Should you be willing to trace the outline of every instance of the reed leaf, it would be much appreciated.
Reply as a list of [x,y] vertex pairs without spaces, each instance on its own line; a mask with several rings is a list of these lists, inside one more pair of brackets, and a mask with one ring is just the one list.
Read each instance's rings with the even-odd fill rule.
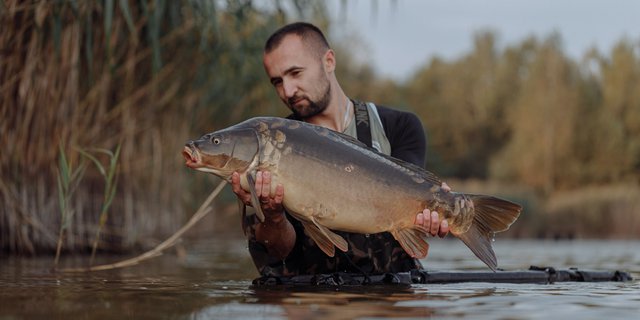
[[105,0],[105,5],[104,10],[105,14],[104,19],[105,44],[106,56],[106,60],[109,70],[112,70],[114,66],[112,60],[112,56],[113,54],[111,46],[112,26],[113,22],[113,18],[114,4],[113,0]]
[[54,5],[54,13],[52,21],[52,34],[56,57],[59,58],[61,49],[61,39],[62,27],[61,14],[59,14],[60,9],[60,5]]
[[164,1],[160,0],[154,1],[151,7],[146,0],[142,0],[141,3],[144,15],[148,21],[147,32],[147,37],[150,43],[152,52],[152,66],[154,74],[159,72],[162,65],[160,41],[160,20],[161,10],[163,7]]
[[127,0],[119,0],[119,7],[123,15],[130,32],[132,35],[136,35],[136,30],[131,13],[131,11]]
[[[96,167],[100,173],[101,175],[106,177],[106,172],[103,165],[102,164],[96,157],[86,151],[85,151],[81,149],[77,149],[81,154],[93,162]],[[113,155],[109,150],[103,149],[90,149],[97,152],[101,152],[111,156],[113,156]]]
[[71,162],[67,158],[64,146],[60,143],[59,148],[58,175],[57,177],[58,195],[61,221],[58,236],[54,261],[54,267],[58,266],[64,239],[65,231],[67,231],[71,224],[71,219],[74,213],[74,209],[70,209],[70,203],[72,196],[84,174],[85,167],[84,163],[80,163],[78,167],[74,170]]
[[112,150],[96,148],[90,150],[94,152],[105,154],[109,157],[109,167],[107,171],[101,162],[94,156],[85,150],[79,149],[78,150],[82,155],[92,161],[104,179],[104,193],[98,221],[98,229],[97,227],[92,247],[92,251],[90,259],[90,265],[92,265],[96,254],[100,237],[102,230],[106,224],[108,217],[108,212],[111,205],[116,194],[117,186],[117,176],[116,178],[117,165],[121,148],[121,144],[118,144],[115,153],[111,151]]
[[88,70],[89,83],[93,84],[94,73],[93,71],[94,65],[93,60],[93,27],[92,29],[93,20],[92,15],[83,15],[84,25],[84,56],[86,61],[86,65]]
[[104,21],[104,25],[107,44],[110,40],[113,21],[114,7],[114,1],[112,0],[104,0],[105,2],[104,10],[105,14]]

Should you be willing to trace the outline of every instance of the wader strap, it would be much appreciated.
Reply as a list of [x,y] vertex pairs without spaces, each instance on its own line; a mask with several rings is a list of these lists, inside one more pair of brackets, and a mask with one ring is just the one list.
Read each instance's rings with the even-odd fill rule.
[[365,144],[369,147],[372,147],[372,141],[370,125],[370,119],[369,114],[366,103],[359,101],[353,101],[355,109],[356,128],[357,132],[357,139]]

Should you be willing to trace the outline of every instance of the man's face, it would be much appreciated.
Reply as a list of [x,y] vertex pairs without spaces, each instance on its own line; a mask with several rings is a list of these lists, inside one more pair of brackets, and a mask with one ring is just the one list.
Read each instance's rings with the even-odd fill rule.
[[277,47],[263,57],[264,67],[281,100],[298,116],[302,118],[308,118],[323,112],[328,106],[330,99],[330,82],[323,61],[325,54],[321,59],[306,46],[297,35],[287,35]]

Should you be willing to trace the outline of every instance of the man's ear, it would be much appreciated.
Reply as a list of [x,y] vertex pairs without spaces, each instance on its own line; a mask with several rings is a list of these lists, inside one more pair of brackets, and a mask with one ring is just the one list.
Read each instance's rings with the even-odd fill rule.
[[326,73],[333,73],[335,69],[336,65],[335,53],[332,49],[328,49],[323,58],[323,66]]

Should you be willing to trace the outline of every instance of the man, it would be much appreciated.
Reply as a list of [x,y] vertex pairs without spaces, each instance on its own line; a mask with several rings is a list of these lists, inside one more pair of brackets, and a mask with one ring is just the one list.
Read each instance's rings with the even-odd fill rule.
[[[340,86],[335,75],[336,61],[335,55],[321,31],[313,25],[306,23],[293,23],[280,28],[267,40],[264,51],[263,62],[267,74],[279,97],[294,113],[288,117],[321,126],[356,137],[379,151],[420,166],[424,166],[426,141],[420,120],[415,115],[349,99]],[[410,257],[389,233],[369,235],[337,232],[349,242],[349,252],[343,253],[338,250],[335,257],[327,257],[304,232],[300,223],[285,212],[282,202],[286,190],[276,182],[275,194],[270,194],[272,180],[269,171],[256,173],[256,188],[266,220],[261,224],[255,219],[248,222],[249,250],[260,273],[264,276],[292,276],[296,275],[340,272],[369,273],[402,272],[421,268],[420,262]],[[415,224],[424,226],[434,236],[444,237],[449,230],[446,220],[439,221],[437,213],[426,210],[416,214]],[[245,204],[250,205],[250,195],[240,187],[239,173],[234,173],[232,180],[233,191]],[[364,132],[356,122],[368,123]]]

